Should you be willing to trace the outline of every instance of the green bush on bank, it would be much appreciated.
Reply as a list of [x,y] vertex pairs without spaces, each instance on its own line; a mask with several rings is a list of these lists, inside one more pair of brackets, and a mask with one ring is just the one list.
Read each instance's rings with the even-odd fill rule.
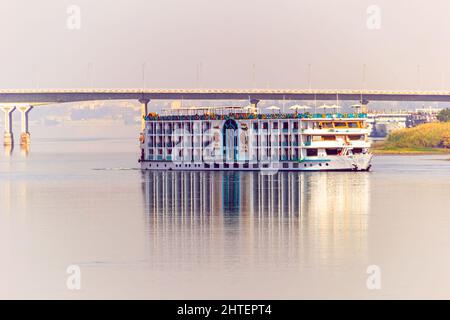
[[446,122],[450,121],[450,109],[447,108],[440,111],[437,116],[437,119],[442,122]]

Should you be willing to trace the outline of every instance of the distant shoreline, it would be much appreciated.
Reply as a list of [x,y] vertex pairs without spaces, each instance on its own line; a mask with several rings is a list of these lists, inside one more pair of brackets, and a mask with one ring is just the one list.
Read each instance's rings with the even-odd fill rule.
[[379,148],[375,147],[376,148],[372,148],[371,152],[375,155],[450,155],[450,149],[446,148],[382,148],[384,147]]
[[420,125],[416,127],[397,130],[391,133],[386,140],[374,143],[372,146],[372,153],[380,155],[436,155],[440,154],[445,155],[450,155],[450,122],[434,122]]

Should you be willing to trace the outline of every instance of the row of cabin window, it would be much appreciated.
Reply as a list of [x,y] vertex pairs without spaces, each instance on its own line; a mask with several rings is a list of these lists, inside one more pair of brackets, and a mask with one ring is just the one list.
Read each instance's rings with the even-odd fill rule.
[[[180,164],[176,164],[175,167],[178,168],[201,168],[201,164],[186,164],[182,165]],[[265,168],[269,168],[269,164],[252,164],[252,168],[254,169]],[[290,168],[290,164],[288,163],[284,163],[282,168],[286,169]],[[234,163],[231,167],[236,168],[241,168],[241,165],[237,163]],[[242,168],[250,168],[250,164],[248,163],[244,163],[243,165],[242,163]],[[300,164],[298,163],[292,163],[292,168],[299,168]],[[315,164],[311,163],[308,164],[306,163],[302,165],[305,167],[311,167]],[[203,168],[209,169],[212,166],[209,164],[203,164]],[[216,163],[212,167],[216,169],[221,169],[220,165]],[[224,168],[230,168],[230,165],[231,164],[225,163],[224,162],[223,167]],[[329,164],[327,163],[318,163],[318,166],[329,166]],[[159,168],[159,164],[155,164],[155,165],[150,164],[150,167],[154,166],[155,167]],[[162,165],[161,163],[161,167],[163,167],[167,168],[167,164]]]

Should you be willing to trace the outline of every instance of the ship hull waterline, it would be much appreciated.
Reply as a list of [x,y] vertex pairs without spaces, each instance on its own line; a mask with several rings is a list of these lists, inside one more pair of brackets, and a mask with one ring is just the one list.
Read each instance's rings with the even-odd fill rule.
[[320,159],[297,161],[269,162],[219,162],[209,163],[201,162],[153,161],[139,160],[142,170],[152,170],[191,171],[265,171],[269,172],[274,171],[304,171],[308,172],[315,171],[370,171],[372,156],[371,154],[354,156],[344,156],[328,157],[325,159]]

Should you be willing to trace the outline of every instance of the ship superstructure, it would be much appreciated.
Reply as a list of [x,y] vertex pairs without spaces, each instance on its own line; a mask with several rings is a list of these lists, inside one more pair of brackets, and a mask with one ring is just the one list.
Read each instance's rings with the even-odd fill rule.
[[252,107],[200,107],[198,108],[183,108],[166,110],[163,114],[151,113],[145,116],[146,124],[145,129],[141,136],[141,156],[139,161],[142,169],[155,170],[278,170],[331,171],[335,170],[346,171],[368,171],[371,166],[370,142],[368,140],[367,113],[345,113],[333,112],[327,113],[292,112],[282,113],[273,106],[270,113],[260,113]]

